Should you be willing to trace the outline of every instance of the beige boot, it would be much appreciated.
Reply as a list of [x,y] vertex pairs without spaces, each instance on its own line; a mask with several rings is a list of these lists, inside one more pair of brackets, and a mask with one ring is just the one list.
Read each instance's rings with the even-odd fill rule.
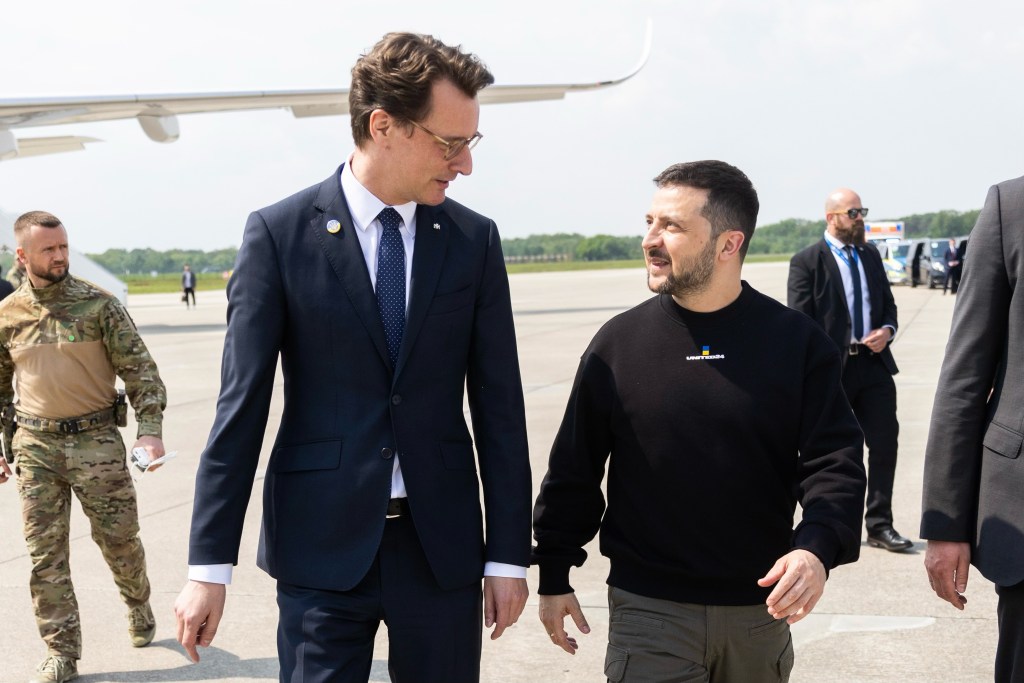
[[41,663],[37,669],[36,674],[28,683],[62,683],[78,678],[77,663],[75,659],[69,657],[54,655],[50,655]]
[[128,615],[129,621],[129,633],[131,641],[133,647],[143,647],[151,643],[154,637],[156,624],[154,616],[149,604],[147,604],[131,608]]

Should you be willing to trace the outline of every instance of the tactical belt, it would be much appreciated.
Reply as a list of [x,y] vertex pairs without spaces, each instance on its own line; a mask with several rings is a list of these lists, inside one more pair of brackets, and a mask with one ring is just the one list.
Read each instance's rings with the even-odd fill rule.
[[112,408],[107,409],[75,418],[61,420],[37,417],[16,410],[15,419],[16,425],[36,431],[65,434],[74,434],[99,428],[114,423],[114,412]]

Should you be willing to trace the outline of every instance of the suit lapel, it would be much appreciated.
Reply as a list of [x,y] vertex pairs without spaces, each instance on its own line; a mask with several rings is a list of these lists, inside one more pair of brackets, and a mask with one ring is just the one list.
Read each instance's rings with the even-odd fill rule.
[[[866,284],[869,290],[869,296],[871,311],[870,329],[875,329],[880,326],[880,318],[883,307],[883,294],[881,288],[883,284],[880,278],[885,279],[884,266],[883,272],[879,273],[874,259],[865,255],[866,246],[858,246],[857,251],[864,265]],[[873,249],[875,247],[866,247]]]
[[401,372],[420,331],[436,290],[445,256],[448,238],[451,231],[450,220],[444,212],[437,208],[419,204],[416,215],[416,234],[410,285],[411,289],[406,325],[400,350],[395,375]]
[[843,282],[843,278],[831,249],[826,240],[822,239],[819,245],[819,257],[824,265],[824,269],[834,291],[842,301],[844,310],[846,307],[846,294]]
[[[317,211],[309,226],[345,291],[356,313],[385,363],[389,365],[385,334],[376,303],[376,299],[348,206],[340,187],[340,169],[321,184],[314,206]],[[340,222],[341,229],[333,233],[328,230],[328,225],[332,220]]]

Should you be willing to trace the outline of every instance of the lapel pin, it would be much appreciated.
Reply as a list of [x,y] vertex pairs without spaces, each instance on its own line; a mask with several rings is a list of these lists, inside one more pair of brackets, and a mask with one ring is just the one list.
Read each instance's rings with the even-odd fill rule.
[[339,221],[332,219],[327,223],[326,228],[327,232],[334,234],[338,233],[342,229]]
[[436,230],[440,230],[440,226],[439,223],[434,223],[433,225],[433,229]]

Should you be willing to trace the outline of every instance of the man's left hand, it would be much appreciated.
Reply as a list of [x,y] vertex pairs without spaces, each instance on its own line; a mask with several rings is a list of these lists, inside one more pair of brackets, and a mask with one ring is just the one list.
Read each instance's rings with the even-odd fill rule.
[[525,579],[490,576],[484,576],[484,611],[486,628],[495,627],[490,637],[493,641],[500,637],[506,628],[516,623],[523,611],[529,594],[528,586]]
[[776,585],[766,601],[769,614],[777,619],[786,618],[790,626],[801,620],[811,612],[822,595],[826,579],[826,571],[818,557],[807,550],[797,549],[780,558],[766,575],[758,581],[758,585],[765,587]]
[[[143,446],[149,455],[150,462],[165,455],[164,446],[160,438],[150,435],[145,435],[138,438],[131,450]],[[150,466],[147,471],[154,471],[162,467],[162,463],[154,466]]]
[[0,484],[6,483],[11,476],[12,476],[12,472],[5,458],[0,454]]
[[862,343],[867,346],[873,353],[881,353],[892,338],[892,334],[890,328],[886,327],[882,327],[871,331],[862,339]]

